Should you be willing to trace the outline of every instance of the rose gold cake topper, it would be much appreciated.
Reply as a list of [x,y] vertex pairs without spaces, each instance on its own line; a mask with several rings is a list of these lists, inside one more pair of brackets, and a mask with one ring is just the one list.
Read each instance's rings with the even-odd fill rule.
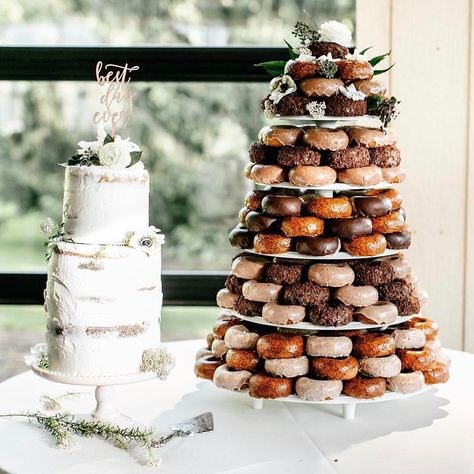
[[104,65],[102,61],[98,61],[96,67],[96,79],[99,86],[105,87],[105,91],[100,98],[100,104],[103,105],[103,110],[93,113],[93,123],[97,124],[101,123],[106,124],[110,121],[111,131],[110,135],[114,138],[116,129],[119,124],[123,127],[127,124],[131,116],[133,109],[133,99],[136,93],[132,91],[129,86],[131,73],[139,69],[139,66],[129,66],[127,62],[125,65],[111,64]]

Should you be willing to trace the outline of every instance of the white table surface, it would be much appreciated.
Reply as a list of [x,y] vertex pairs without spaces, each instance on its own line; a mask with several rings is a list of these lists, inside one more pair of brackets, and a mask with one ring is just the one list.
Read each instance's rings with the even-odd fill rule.
[[[202,341],[185,341],[167,344],[178,360],[176,367],[167,382],[153,381],[117,387],[117,405],[121,411],[147,425],[151,424],[165,430],[167,426],[209,410],[214,413],[215,431],[192,438],[174,441],[158,452],[164,461],[158,470],[141,466],[128,454],[98,439],[78,439],[82,449],[73,451],[58,450],[44,430],[26,422],[0,419],[0,468],[10,473],[65,473],[69,474],[96,473],[146,473],[150,472],[200,474],[220,473],[247,474],[334,473],[367,474],[474,473],[474,416],[473,395],[474,355],[455,351],[449,351],[453,361],[450,381],[425,394],[402,401],[358,405],[355,420],[344,420],[339,415],[339,407],[275,402],[265,402],[263,410],[253,410],[248,397],[216,389],[210,382],[196,380],[193,371],[194,351],[203,345]],[[27,371],[0,384],[0,413],[33,410],[41,408],[39,399],[42,394],[56,396],[72,390],[91,393],[79,399],[62,402],[63,408],[76,413],[90,412],[95,405],[91,388],[68,386],[49,382]]]

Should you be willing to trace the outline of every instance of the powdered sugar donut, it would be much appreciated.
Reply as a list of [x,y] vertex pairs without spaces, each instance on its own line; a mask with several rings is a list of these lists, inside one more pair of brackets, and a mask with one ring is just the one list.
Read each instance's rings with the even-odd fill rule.
[[243,389],[248,388],[249,384],[250,377],[252,376],[252,373],[246,370],[234,371],[230,371],[226,363],[217,368],[214,373],[213,381],[216,386],[220,388],[229,390],[238,391]]
[[263,319],[271,323],[276,324],[292,324],[300,322],[304,320],[305,316],[305,307],[297,305],[280,305],[273,302],[269,302],[264,305],[262,309],[262,315]]
[[273,376],[280,377],[292,378],[304,375],[309,372],[309,359],[305,356],[300,356],[302,357],[283,359],[267,359],[265,362],[265,369],[269,374]]
[[420,329],[395,329],[391,335],[395,340],[397,350],[398,349],[415,349],[422,348],[426,342],[426,338],[424,332]]
[[319,284],[320,286],[335,287],[339,288],[353,283],[355,277],[354,272],[350,266],[346,264],[313,264],[308,270],[308,280]]
[[363,358],[359,361],[360,371],[364,374],[373,377],[384,377],[382,378],[394,377],[399,374],[401,370],[402,364],[399,358],[394,354],[384,357]]
[[278,300],[281,291],[283,287],[272,283],[266,283],[260,282],[253,280],[249,280],[243,284],[242,291],[243,296],[248,300],[267,303],[268,302],[274,302]]
[[347,305],[358,307],[363,307],[373,305],[377,302],[379,297],[377,289],[375,287],[367,285],[368,286],[356,286],[349,285],[336,289],[334,293],[334,297],[342,302]]
[[298,396],[304,400],[313,401],[318,401],[334,399],[341,395],[343,387],[343,382],[340,380],[317,380],[306,377],[301,377],[296,381],[295,390]]
[[259,334],[250,331],[246,326],[242,325],[235,325],[228,329],[224,337],[225,344],[229,348],[236,349],[240,349],[247,350],[254,349],[259,338]]
[[306,342],[306,353],[311,356],[316,357],[346,357],[351,353],[353,345],[351,339],[345,336],[321,336],[311,335]]
[[394,392],[403,393],[413,393],[418,391],[422,389],[425,384],[423,373],[420,371],[416,371],[414,372],[410,372],[400,373],[393,377],[387,378],[387,385],[389,390]]

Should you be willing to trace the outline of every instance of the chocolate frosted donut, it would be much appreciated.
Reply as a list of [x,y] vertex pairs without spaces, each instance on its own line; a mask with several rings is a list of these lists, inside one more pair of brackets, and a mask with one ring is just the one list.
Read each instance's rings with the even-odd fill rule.
[[388,356],[382,357],[369,357],[363,358],[359,361],[360,369],[361,373],[373,377],[385,377],[383,378],[393,377],[399,374],[401,370],[401,362],[397,355],[393,354]]
[[258,368],[260,360],[257,353],[253,350],[248,350],[228,349],[226,356],[226,363],[229,368],[236,370],[243,370],[254,371]]
[[285,146],[280,149],[277,156],[276,160],[280,166],[288,166],[290,167],[300,165],[308,165],[319,166],[321,161],[321,155],[319,151],[310,148],[305,146]]
[[414,393],[422,389],[425,383],[422,371],[416,371],[414,372],[409,372],[401,373],[393,377],[387,378],[388,389],[391,391],[401,393]]
[[244,279],[241,279],[232,274],[231,274],[227,276],[225,284],[226,289],[227,289],[232,293],[237,295],[241,295],[242,293],[242,286],[245,281]]
[[316,376],[326,379],[335,380],[348,380],[354,378],[357,374],[359,370],[359,365],[357,360],[353,356],[348,356],[344,358],[320,357],[315,357],[312,361],[312,368]]
[[321,186],[335,183],[338,175],[334,169],[327,166],[312,166],[300,165],[289,169],[288,178],[291,184],[302,187],[309,186]]
[[242,294],[247,300],[261,302],[265,303],[278,301],[280,294],[282,290],[282,286],[269,283],[259,282],[255,280],[249,280],[244,283],[242,287]]
[[341,394],[343,387],[343,382],[339,380],[317,380],[306,377],[302,377],[296,380],[295,388],[296,394],[302,399],[310,401],[318,401],[335,399]]
[[341,94],[332,96],[323,99],[326,105],[325,114],[327,116],[341,117],[356,116],[364,116],[367,112],[367,105],[365,100],[353,100],[348,98]]
[[245,220],[247,216],[250,211],[251,210],[246,207],[244,207],[239,210],[238,219],[239,219],[239,223],[241,226],[245,226]]
[[339,79],[333,78],[329,79],[325,78],[310,78],[301,81],[298,86],[299,90],[305,95],[309,97],[328,97],[332,95],[339,94],[339,88],[344,86],[344,82]]
[[344,304],[339,301],[331,301],[331,302],[310,308],[308,315],[313,324],[324,326],[332,326],[336,327],[349,324],[353,318],[353,308]]
[[396,232],[388,234],[385,236],[387,243],[387,247],[390,249],[400,250],[409,248],[411,244],[411,231],[403,231],[401,232]]
[[299,216],[301,213],[303,202],[301,198],[294,196],[272,194],[264,197],[261,203],[263,212],[269,216],[278,217],[282,217]]
[[295,116],[308,115],[307,105],[311,103],[314,100],[302,95],[291,94],[283,97],[281,99],[278,103],[274,105],[275,112],[277,116]]
[[304,320],[306,311],[304,306],[290,305],[280,305],[276,303],[268,303],[264,305],[262,311],[262,315],[263,319],[273,324],[293,324],[301,322]]
[[306,346],[306,353],[311,356],[316,357],[345,357],[349,356],[352,350],[353,346],[351,339],[344,336],[318,336],[312,335],[307,339]]
[[392,205],[391,201],[388,197],[381,195],[375,196],[356,196],[351,199],[355,210],[359,215],[367,217],[380,217],[386,215],[390,213],[392,209]]
[[286,217],[281,223],[281,230],[286,237],[314,237],[322,234],[324,230],[324,222],[323,220],[313,216],[305,216],[301,217]]
[[267,359],[294,358],[301,357],[304,353],[304,341],[302,337],[298,335],[279,333],[273,333],[262,336],[257,342],[257,351],[260,357]]
[[284,253],[290,250],[291,244],[291,238],[286,237],[276,234],[257,234],[254,238],[253,245],[256,252],[264,254],[279,254]]
[[229,368],[227,364],[225,364],[218,367],[215,371],[213,377],[213,384],[219,388],[235,391],[242,390],[248,388],[249,384],[250,377],[252,376],[251,372],[244,370],[240,370],[236,371]]
[[242,279],[251,280],[258,280],[262,278],[264,274],[265,269],[268,264],[268,261],[261,258],[248,256],[240,256],[235,259],[232,263],[231,271],[234,276],[238,278],[240,283]]
[[259,132],[258,137],[260,142],[268,146],[273,147],[279,147],[291,145],[294,145],[303,134],[303,130],[297,127],[281,125],[281,126],[276,125],[274,126],[266,126],[262,128]]
[[334,297],[343,303],[350,306],[361,307],[369,306],[375,304],[378,300],[378,293],[376,288],[372,286],[356,286],[348,285],[336,289],[334,293]]
[[317,283],[318,285],[337,288],[352,284],[354,280],[354,273],[351,267],[346,264],[313,264],[308,270],[308,280]]
[[352,214],[352,206],[350,200],[344,196],[338,197],[316,197],[307,201],[305,206],[308,213],[320,218],[331,219],[349,218]]
[[254,232],[250,232],[248,229],[241,227],[236,227],[230,231],[229,236],[229,240],[232,246],[237,247],[244,249],[252,248],[255,234]]
[[278,222],[276,218],[262,214],[258,212],[254,211],[249,211],[246,216],[245,221],[245,225],[249,231],[254,232],[261,232],[278,228]]
[[383,130],[360,127],[350,127],[347,131],[351,141],[356,144],[364,146],[368,148],[372,148],[396,145],[397,139],[393,131],[390,129]]
[[382,168],[386,168],[395,167],[399,165],[401,161],[400,150],[396,146],[392,145],[385,146],[379,147],[369,149],[370,157],[370,164],[378,166]]
[[371,64],[367,61],[346,59],[342,59],[336,63],[338,67],[338,71],[339,77],[345,81],[362,80],[367,79],[371,79],[373,76],[373,70]]
[[278,152],[278,148],[268,146],[261,143],[253,143],[250,148],[249,153],[249,158],[252,163],[259,164],[272,164],[276,162]]
[[295,358],[279,359],[267,359],[264,364],[265,371],[271,375],[277,377],[281,377],[292,378],[304,375],[309,372],[309,359],[305,356]]
[[329,231],[333,234],[337,236],[342,239],[352,239],[358,237],[366,236],[372,234],[372,224],[371,219],[364,217],[354,217],[350,218],[338,219],[330,221],[329,226]]
[[371,333],[368,333],[356,335],[352,340],[353,346],[353,354],[357,357],[382,357],[394,354],[396,349],[396,343],[394,338],[390,335],[378,332]]
[[296,250],[298,253],[311,255],[315,256],[319,256],[332,255],[336,253],[340,250],[341,243],[337,237],[304,237],[298,239],[296,245]]
[[265,267],[264,272],[263,279],[264,281],[281,285],[285,284],[286,285],[302,282],[303,280],[303,273],[304,267],[300,264],[291,264],[275,262],[276,263],[271,263]]
[[343,130],[323,128],[317,128],[313,127],[306,130],[303,136],[303,142],[312,147],[321,150],[328,150],[333,151],[345,149],[349,143],[349,139],[347,134]]
[[386,382],[384,378],[380,377],[371,378],[360,375],[350,380],[344,381],[343,392],[345,395],[356,398],[370,399],[380,397],[384,395],[386,391]]
[[254,211],[261,211],[261,205],[263,198],[269,193],[265,191],[252,190],[247,193],[245,197],[245,204],[248,209]]
[[363,167],[345,169],[341,170],[337,173],[338,181],[343,183],[360,186],[372,186],[380,183],[383,179],[382,169],[376,166],[371,165]]
[[241,295],[236,301],[233,308],[236,311],[240,314],[246,316],[261,316],[264,303],[260,302],[252,301],[248,300]]
[[386,88],[384,83],[380,80],[373,78],[371,79],[357,80],[353,82],[353,83],[357,90],[363,92],[366,96],[370,96],[377,95],[384,96],[386,92]]
[[398,309],[396,305],[389,302],[379,301],[373,305],[357,309],[354,313],[354,318],[359,321],[368,324],[388,324],[392,323],[396,321],[398,316]]
[[305,282],[303,283],[296,283],[284,287],[283,294],[283,300],[286,304],[304,306],[321,306],[329,300],[330,293],[328,289],[312,282]]
[[249,395],[254,398],[275,399],[289,396],[293,391],[293,380],[291,379],[278,377],[278,378],[259,373],[254,375],[250,378],[249,389]]
[[357,262],[352,265],[352,268],[355,274],[354,285],[365,285],[378,286],[392,281],[395,277],[395,272],[389,262],[382,260],[377,261]]
[[348,241],[343,242],[343,250],[353,255],[362,256],[375,256],[384,253],[386,249],[386,242],[385,238],[382,234],[374,233],[368,236],[358,237]]
[[287,174],[284,168],[278,165],[274,165],[254,164],[250,170],[248,177],[252,180],[258,183],[271,185],[272,184],[277,184],[283,182],[287,179]]
[[320,41],[322,42],[314,42],[308,46],[311,51],[313,56],[317,58],[321,56],[327,56],[330,52],[333,59],[340,59],[345,58],[348,53],[349,55],[349,49],[344,46],[334,42]]
[[328,165],[335,169],[358,168],[368,166],[370,165],[370,156],[367,148],[359,146],[354,147],[349,147],[342,150],[332,151],[328,153],[327,160]]

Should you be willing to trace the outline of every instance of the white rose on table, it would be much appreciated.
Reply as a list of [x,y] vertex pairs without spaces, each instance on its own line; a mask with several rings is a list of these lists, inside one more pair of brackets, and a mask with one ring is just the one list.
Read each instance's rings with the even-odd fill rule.
[[131,153],[133,151],[138,151],[138,146],[130,141],[121,139],[120,136],[116,136],[114,141],[106,144],[101,147],[98,154],[101,165],[113,168],[125,168],[129,166],[132,160]]
[[328,21],[323,23],[320,27],[319,32],[321,36],[321,40],[327,42],[332,42],[337,43],[344,46],[349,46],[351,42],[352,38],[352,34],[350,30],[343,24],[339,22],[335,21]]

